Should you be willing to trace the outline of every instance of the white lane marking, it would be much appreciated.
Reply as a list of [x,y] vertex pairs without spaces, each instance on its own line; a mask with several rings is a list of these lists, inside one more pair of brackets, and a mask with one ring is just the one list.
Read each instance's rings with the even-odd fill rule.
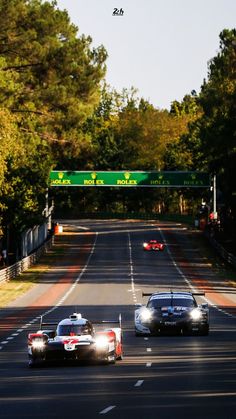
[[[98,234],[98,232],[96,232],[95,240],[94,241],[93,246],[90,252],[85,265],[84,267],[78,276],[75,281],[68,290],[67,292],[55,306],[45,312],[41,315],[36,317],[29,322],[24,325],[20,326],[22,327],[16,330],[17,334],[13,333],[11,336],[6,338],[8,340],[4,341],[0,342],[0,343],[4,345],[6,344],[15,337],[19,335],[19,334],[41,318],[42,315],[42,317],[46,315],[51,313],[60,307],[62,304],[66,299],[73,291],[83,275],[87,269],[91,258],[94,252],[97,240]],[[4,347],[0,346],[0,350],[4,349],[2,348]]]
[[111,406],[110,406],[106,408],[99,412],[99,414],[104,414],[108,413],[108,412],[116,407],[115,405]]
[[177,271],[184,280],[188,285],[192,291],[192,292],[196,292],[195,288],[193,287],[191,283],[187,278],[179,267],[174,259],[170,250],[167,244],[164,234],[160,228],[159,226],[158,229],[162,238],[163,242],[166,244],[166,248],[167,252],[168,253],[171,260]]
[[146,348],[147,352],[152,352],[152,348]]
[[148,337],[144,337],[144,341],[145,339],[146,341],[150,339]]
[[83,230],[87,230],[88,232],[89,228],[88,227],[80,226],[74,226],[78,229]]
[[[134,292],[140,291],[142,290],[138,288],[134,289],[136,290],[130,289],[128,289],[127,292],[133,292],[136,291]],[[129,274],[129,276],[130,276],[130,275]]]
[[147,364],[146,362],[146,367],[151,367],[153,365],[151,364],[153,363],[149,362]]
[[130,232],[128,232],[128,240],[129,256],[130,274],[129,274],[131,282],[131,291],[133,295],[133,301],[135,305],[137,302],[136,292],[137,290],[135,289],[134,280],[133,264],[132,253],[132,247],[131,243]]
[[134,387],[139,387],[143,384],[144,380],[139,380],[135,383]]

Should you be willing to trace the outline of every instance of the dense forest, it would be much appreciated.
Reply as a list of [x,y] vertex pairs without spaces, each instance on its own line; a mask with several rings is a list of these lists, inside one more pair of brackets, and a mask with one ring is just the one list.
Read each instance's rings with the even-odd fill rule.
[[[173,101],[170,111],[156,108],[150,103],[139,97],[135,88],[118,92],[106,85],[106,65],[107,53],[104,45],[93,49],[91,37],[80,34],[78,29],[70,20],[68,13],[58,9],[56,1],[26,0],[0,0],[0,223],[3,237],[7,228],[16,239],[24,229],[42,221],[50,171],[54,169],[65,170],[198,170],[217,175],[219,209],[234,220],[236,213],[236,177],[234,172],[236,159],[236,29],[223,29],[219,36],[219,53],[208,62],[208,72],[198,95],[194,90],[185,95],[181,102]],[[208,202],[210,198],[209,191],[150,189],[92,189],[62,188],[53,192],[56,208],[60,213],[93,211],[126,212],[134,211],[147,212],[181,212],[194,213],[203,197]]]

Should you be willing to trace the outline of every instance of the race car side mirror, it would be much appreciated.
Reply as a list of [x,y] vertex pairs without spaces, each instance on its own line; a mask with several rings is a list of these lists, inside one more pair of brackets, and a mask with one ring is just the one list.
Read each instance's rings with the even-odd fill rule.
[[204,304],[200,304],[200,308],[204,309],[208,309],[208,303],[202,303]]
[[143,305],[140,303],[136,303],[135,306],[137,308],[141,308]]
[[54,339],[56,335],[56,331],[54,330],[42,330],[42,333],[48,337],[50,339]]

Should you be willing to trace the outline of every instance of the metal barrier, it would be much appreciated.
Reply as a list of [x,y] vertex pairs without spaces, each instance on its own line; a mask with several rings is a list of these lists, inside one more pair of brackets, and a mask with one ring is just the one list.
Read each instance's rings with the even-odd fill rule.
[[213,237],[211,237],[209,233],[207,234],[205,233],[206,236],[210,243],[221,257],[228,263],[233,266],[236,267],[236,256],[226,251],[224,247],[217,242]]
[[54,237],[52,236],[41,246],[33,253],[12,265],[3,269],[0,270],[0,282],[6,281],[12,279],[16,277],[33,265],[39,260],[39,258],[51,248],[53,244]]
[[26,257],[37,249],[44,243],[47,238],[48,234],[48,227],[47,222],[42,223],[44,224],[39,225],[35,225],[34,227],[24,231],[21,236],[21,255],[22,257]]

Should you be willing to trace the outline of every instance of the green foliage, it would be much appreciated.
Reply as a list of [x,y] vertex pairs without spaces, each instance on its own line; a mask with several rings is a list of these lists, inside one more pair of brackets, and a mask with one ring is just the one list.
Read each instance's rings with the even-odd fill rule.
[[196,166],[217,174],[218,185],[223,193],[225,198],[226,205],[232,206],[236,207],[232,193],[236,190],[235,172],[236,152],[236,127],[235,123],[236,107],[236,29],[222,31],[220,35],[220,52],[209,63],[209,67],[208,80],[204,82],[199,97],[199,102],[202,109],[202,115],[191,128],[187,140],[190,142],[192,154],[196,151],[194,161]]
[[166,167],[166,155],[169,148],[172,144],[177,142],[180,137],[187,129],[187,124],[189,117],[184,116],[178,117],[166,111],[161,111],[156,109],[148,102],[136,97],[136,93],[133,89],[129,93],[126,89],[120,95],[116,92],[108,90],[107,86],[102,92],[101,101],[94,116],[86,127],[90,131],[93,139],[94,153],[94,168],[98,170],[160,170]]
[[224,30],[220,35],[220,51],[217,56],[210,61],[209,68],[209,81],[203,85],[200,97],[200,101],[204,111],[201,127],[201,134],[204,152],[208,151],[209,159],[209,166],[212,171],[218,172],[235,158],[235,126],[236,104],[236,30]]
[[[176,168],[179,162],[175,160],[175,156],[179,156],[181,161],[183,158],[186,164],[183,168],[194,170],[203,170],[217,175],[217,186],[221,194],[221,205],[225,205],[225,214],[228,210],[231,215],[231,220],[236,219],[236,203],[235,199],[236,183],[235,173],[236,151],[236,127],[235,123],[236,107],[236,29],[230,30],[224,29],[220,35],[220,49],[218,54],[210,60],[208,67],[208,79],[204,81],[199,96],[185,97],[182,103],[175,102],[172,104],[171,113],[177,115],[192,113],[193,117],[188,126],[188,131],[181,137],[176,147],[172,144],[170,150],[174,149],[174,158],[170,153],[170,165],[177,163]],[[231,229],[234,228],[231,221]],[[197,106],[195,109],[194,101]]]
[[3,229],[9,228],[20,231],[26,227],[40,221],[45,204],[45,194],[48,183],[49,173],[52,167],[58,164],[68,168],[73,160],[75,168],[81,158],[89,156],[91,148],[91,139],[83,129],[85,122],[93,112],[99,101],[100,91],[99,84],[105,74],[105,62],[107,54],[103,46],[91,48],[91,37],[78,36],[78,28],[71,23],[67,12],[58,9],[55,1],[27,0],[0,0],[0,146],[0,196],[1,200],[0,215]]
[[[45,204],[45,194],[48,184],[49,173],[52,168],[64,170],[204,170],[217,173],[220,186],[230,205],[234,205],[232,192],[236,190],[234,171],[236,153],[235,138],[236,94],[236,30],[224,30],[220,35],[220,51],[209,63],[208,79],[204,83],[198,96],[194,90],[180,101],[173,101],[170,111],[157,109],[147,101],[139,97],[136,88],[124,89],[120,94],[104,83],[107,53],[104,47],[93,48],[91,36],[79,35],[78,28],[71,23],[67,12],[59,10],[55,1],[31,0],[0,0],[0,219],[3,229],[10,228],[19,232],[41,220]],[[199,198],[195,192],[158,190],[94,189],[79,191],[73,188],[53,191],[61,210],[65,208],[91,210],[124,211],[191,211]]]

